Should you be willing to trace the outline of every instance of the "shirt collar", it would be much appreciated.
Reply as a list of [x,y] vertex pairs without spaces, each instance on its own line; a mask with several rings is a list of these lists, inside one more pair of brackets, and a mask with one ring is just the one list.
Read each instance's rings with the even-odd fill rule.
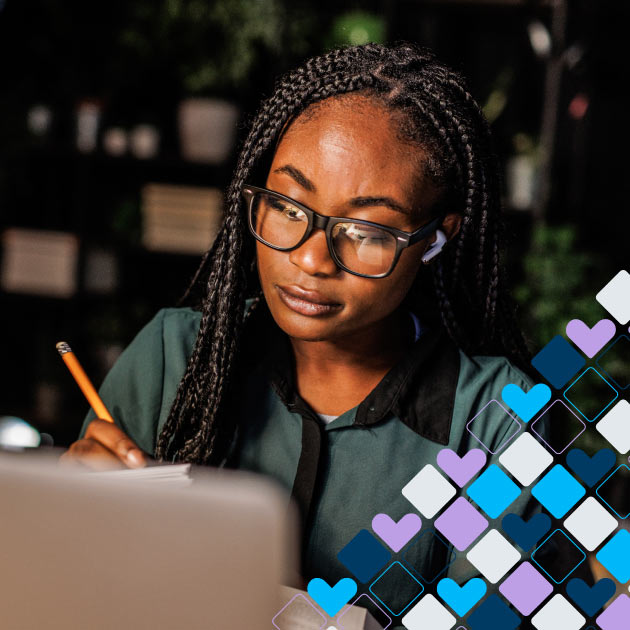
[[[396,416],[419,435],[435,442],[446,445],[449,441],[451,422],[460,367],[459,351],[442,328],[434,330],[425,328],[417,341],[411,345],[407,354],[389,371],[372,391],[357,407],[353,427],[370,427],[392,415]],[[277,326],[265,307],[267,328],[265,357],[269,360],[270,367],[269,376],[271,385],[290,411],[320,419],[298,393],[295,386],[295,373],[293,353],[288,338]]]

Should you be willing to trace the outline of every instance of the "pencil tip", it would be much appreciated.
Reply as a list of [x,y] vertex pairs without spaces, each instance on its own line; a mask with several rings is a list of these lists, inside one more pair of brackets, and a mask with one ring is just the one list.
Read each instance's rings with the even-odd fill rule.
[[61,341],[56,344],[56,348],[61,355],[72,351],[68,343],[64,341]]

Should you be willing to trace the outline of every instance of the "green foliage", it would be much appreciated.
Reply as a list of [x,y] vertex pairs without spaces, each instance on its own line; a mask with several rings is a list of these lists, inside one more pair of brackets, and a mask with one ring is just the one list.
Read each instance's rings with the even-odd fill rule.
[[135,59],[140,67],[152,60],[158,60],[177,75],[185,91],[190,94],[214,94],[239,88],[249,77],[261,57],[276,59],[289,54],[300,56],[306,52],[308,45],[304,33],[310,30],[313,15],[306,11],[295,11],[289,16],[282,0],[216,0],[212,3],[201,0],[134,0],[130,8],[131,18],[118,39],[127,59]]
[[329,49],[337,46],[352,45],[361,45],[369,42],[376,43],[384,43],[386,27],[384,18],[375,14],[361,10],[355,10],[342,14],[333,21],[331,29],[325,41],[325,46]]
[[536,347],[541,348],[556,334],[564,334],[566,325],[571,319],[580,318],[590,327],[606,315],[595,299],[595,293],[612,275],[601,258],[578,247],[577,238],[577,227],[570,225],[552,226],[540,224],[534,228],[530,250],[523,260],[524,280],[515,290],[514,295],[526,320],[522,325],[529,332]]

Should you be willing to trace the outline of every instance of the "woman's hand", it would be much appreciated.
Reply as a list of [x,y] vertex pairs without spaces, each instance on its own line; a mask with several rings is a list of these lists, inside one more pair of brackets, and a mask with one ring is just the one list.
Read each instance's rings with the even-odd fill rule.
[[116,425],[101,419],[94,419],[88,426],[83,438],[72,443],[67,451],[62,454],[59,459],[59,465],[81,465],[94,470],[104,470],[126,468],[138,468],[146,466],[146,456],[132,440]]

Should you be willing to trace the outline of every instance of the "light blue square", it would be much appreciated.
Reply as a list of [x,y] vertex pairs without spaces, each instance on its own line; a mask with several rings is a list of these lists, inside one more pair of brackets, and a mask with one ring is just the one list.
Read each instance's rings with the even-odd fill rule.
[[557,464],[532,488],[531,493],[555,518],[562,518],[585,494],[585,489],[562,465]]
[[468,488],[467,493],[490,518],[496,518],[520,495],[521,491],[519,487],[496,465],[492,463]]
[[604,545],[596,555],[596,559],[621,583],[624,584],[630,580],[630,533],[626,530],[621,530],[605,545]]

